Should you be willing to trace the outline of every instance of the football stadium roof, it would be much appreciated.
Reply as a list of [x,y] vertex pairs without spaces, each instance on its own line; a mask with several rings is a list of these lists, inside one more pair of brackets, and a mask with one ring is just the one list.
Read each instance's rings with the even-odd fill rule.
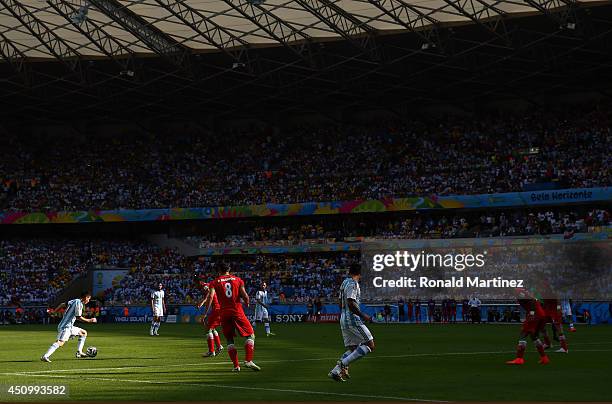
[[490,24],[487,20],[544,12],[573,4],[569,1],[423,0],[418,1],[398,0],[268,0],[259,5],[247,0],[26,0],[1,0],[0,21],[3,40],[11,42],[16,51],[30,58],[110,57],[127,56],[131,54],[161,54],[180,53],[184,48],[193,51],[213,51],[226,52],[244,46],[289,46],[297,42],[336,39],[344,39],[376,33],[407,31],[425,32],[432,26],[473,23]]
[[0,0],[0,92],[4,105],[0,118],[75,119],[87,111],[96,118],[143,113],[172,116],[183,113],[254,111],[262,105],[280,114],[284,108],[316,109],[329,102],[335,105],[363,105],[403,98],[422,103],[445,101],[461,102],[484,96],[512,96],[518,85],[538,79],[541,89],[549,91],[551,87],[570,89],[573,81],[581,81],[581,72],[592,79],[610,64],[611,1],[540,0],[506,1],[478,0],[129,0]]

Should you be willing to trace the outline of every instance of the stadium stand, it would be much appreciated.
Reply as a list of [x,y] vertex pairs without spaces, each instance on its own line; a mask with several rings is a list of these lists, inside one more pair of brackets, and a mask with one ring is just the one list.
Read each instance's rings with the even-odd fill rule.
[[553,181],[566,188],[605,186],[612,182],[610,113],[594,108],[589,113],[534,114],[516,117],[459,118],[433,121],[413,121],[368,127],[318,127],[291,131],[272,138],[267,130],[244,132],[205,137],[173,136],[118,136],[85,138],[59,137],[8,137],[6,147],[14,151],[0,159],[0,211],[58,211],[191,207],[344,200],[372,198],[459,194],[473,194],[520,191],[530,184]]
[[590,226],[606,226],[610,224],[610,213],[605,209],[572,208],[558,209],[549,209],[486,211],[463,211],[457,214],[434,213],[378,216],[362,215],[357,217],[343,216],[337,220],[317,217],[308,219],[308,223],[288,221],[283,225],[267,224],[252,224],[248,227],[237,224],[220,226],[216,232],[208,232],[203,236],[190,236],[185,240],[200,248],[281,245],[298,245],[308,243],[324,243],[347,240],[357,241],[362,237],[383,238],[404,238],[408,239],[427,238],[472,238],[508,236],[559,234],[581,232],[587,231]]
[[[214,272],[214,264],[220,260],[230,264],[235,272],[246,279],[251,294],[264,279],[270,286],[270,292],[278,302],[305,302],[318,297],[328,301],[333,299],[333,287],[349,264],[359,260],[359,253],[316,254],[201,258],[184,256],[180,252],[141,241],[124,239],[110,240],[91,238],[12,238],[0,242],[0,305],[49,304],[71,281],[91,268],[124,268],[130,271],[115,287],[105,291],[101,299],[111,304],[142,304],[147,302],[152,285],[161,280],[166,286],[169,304],[193,304],[200,295],[193,282],[194,273],[209,279]],[[366,215],[358,218],[347,217],[338,222],[330,222],[331,228],[325,228],[322,219],[312,219],[309,225],[297,224],[288,219],[287,225],[245,223],[245,233],[228,235],[221,232],[215,237],[192,237],[188,240],[204,247],[221,247],[276,243],[280,245],[320,242],[330,239],[358,241],[360,237],[413,239],[418,238],[500,237],[519,235],[573,234],[586,231],[593,226],[610,226],[610,214],[606,209],[589,207],[565,209],[513,210],[493,212],[466,211],[454,216],[433,213],[404,215],[402,219]]]

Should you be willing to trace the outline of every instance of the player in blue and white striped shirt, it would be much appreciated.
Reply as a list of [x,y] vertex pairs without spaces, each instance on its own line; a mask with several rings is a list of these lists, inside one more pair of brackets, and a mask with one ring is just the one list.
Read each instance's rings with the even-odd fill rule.
[[91,294],[88,292],[83,292],[80,298],[71,300],[67,304],[63,317],[58,326],[57,340],[51,345],[46,353],[41,357],[41,361],[48,362],[52,362],[49,358],[57,349],[64,345],[65,342],[74,337],[78,336],[78,346],[76,354],[77,358],[87,357],[87,354],[83,353],[83,349],[87,335],[87,331],[78,327],[74,326],[76,320],[88,323],[97,323],[96,317],[89,319],[82,317],[83,307],[91,300]]
[[329,377],[337,381],[343,382],[348,376],[348,367],[350,363],[361,358],[371,352],[375,349],[374,339],[371,333],[364,323],[371,320],[370,316],[360,311],[360,294],[359,281],[361,277],[361,266],[358,264],[352,264],[349,270],[349,277],[344,280],[340,288],[340,302],[341,314],[340,321],[344,344],[347,349],[335,366],[329,373]]

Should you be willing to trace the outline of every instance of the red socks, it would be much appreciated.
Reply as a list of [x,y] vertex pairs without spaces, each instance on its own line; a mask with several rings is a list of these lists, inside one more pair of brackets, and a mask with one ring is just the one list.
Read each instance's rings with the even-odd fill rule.
[[252,361],[254,356],[254,341],[251,339],[247,339],[245,343],[245,358],[247,362]]
[[239,367],[238,354],[238,353],[234,345],[233,344],[229,344],[231,345],[228,345],[228,353],[233,364],[235,369],[236,368]]
[[526,344],[524,341],[520,341],[517,347],[517,352],[516,357],[519,358],[523,358],[525,353],[526,348]]
[[568,346],[567,341],[564,335],[560,335],[559,337],[559,341],[562,348],[566,351],[568,351]]
[[220,336],[217,334],[215,334],[214,337],[214,342],[217,348],[219,348],[221,347],[221,343]]
[[213,352],[215,351],[214,342],[214,338],[211,338],[210,335],[207,339],[208,349],[209,352]]
[[540,357],[542,357],[546,356],[544,348],[544,346],[540,340],[539,339],[535,341],[535,344]]

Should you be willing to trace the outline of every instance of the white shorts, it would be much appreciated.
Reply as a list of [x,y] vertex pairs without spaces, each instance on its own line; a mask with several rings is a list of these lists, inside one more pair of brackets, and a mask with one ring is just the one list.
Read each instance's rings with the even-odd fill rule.
[[156,317],[163,317],[164,315],[163,307],[159,307],[155,306],[154,308],[153,306],[153,316]]
[[572,314],[571,305],[567,304],[563,304],[562,307],[562,315],[565,316],[572,316]]
[[84,330],[78,327],[72,326],[58,331],[57,338],[58,341],[66,342],[66,341],[79,335]]
[[374,339],[371,333],[367,327],[364,324],[360,325],[345,327],[341,328],[345,347],[353,346],[357,346],[363,343],[369,342]]
[[255,320],[257,321],[261,321],[265,319],[269,319],[269,316],[268,311],[266,308],[259,306],[258,306],[255,311]]

